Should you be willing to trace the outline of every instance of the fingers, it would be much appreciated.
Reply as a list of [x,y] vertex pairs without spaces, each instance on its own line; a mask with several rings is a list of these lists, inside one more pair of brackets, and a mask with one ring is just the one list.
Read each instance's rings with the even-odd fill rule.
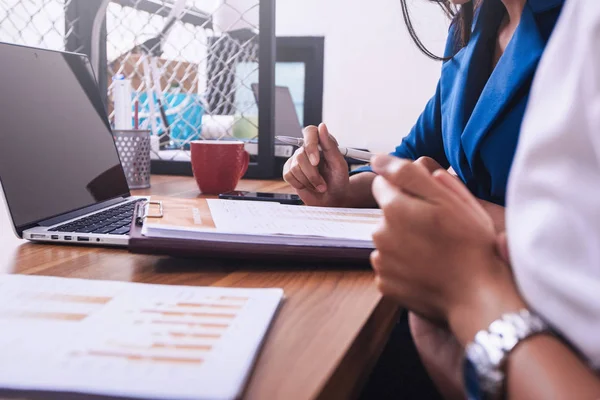
[[[442,170],[438,170],[433,173],[434,179],[448,189],[458,196],[459,199],[475,209],[481,208],[481,207],[476,198],[461,181],[446,171]],[[484,213],[486,212],[482,209]]]
[[431,173],[432,173],[439,169],[442,169],[441,165],[436,161],[433,159],[429,157],[421,157],[414,162],[414,163],[421,166]]
[[299,189],[304,189],[315,190],[315,189],[301,169],[298,161],[298,157],[294,157],[291,165],[290,172],[294,179],[300,183],[302,187]]
[[379,206],[379,208],[385,211],[395,202],[401,201],[400,199],[409,197],[405,194],[403,194],[401,190],[397,187],[389,182],[388,180],[381,176],[376,176],[372,184],[372,192],[376,201]]
[[348,175],[348,165],[343,155],[339,150],[337,140],[330,133],[325,123],[321,123],[318,128],[320,146],[323,153],[323,156],[327,162],[329,169],[338,173]]
[[322,176],[321,176],[317,167],[312,165],[308,157],[304,148],[301,148],[297,150],[296,162],[297,160],[297,171],[292,171],[295,175],[300,174],[304,176],[308,181],[311,188],[316,189],[316,191],[323,193],[327,190],[327,186],[325,181]]
[[310,184],[308,180],[301,172],[297,166],[297,164],[290,169],[290,174],[292,178],[291,180],[297,182],[297,186],[293,186],[298,190],[314,190],[314,187]]
[[381,293],[385,296],[390,296],[394,297],[394,291],[389,283],[389,279],[384,279],[382,275],[385,274],[389,266],[386,265],[385,259],[379,250],[376,250],[371,253],[370,258],[370,262],[373,269],[375,273],[375,281],[378,288]]
[[330,133],[325,123],[321,123],[318,128],[319,141],[321,145],[323,152],[331,151],[334,150],[338,150],[338,145],[336,140]]
[[305,189],[304,185],[299,181],[295,178],[288,165],[288,163],[291,164],[292,159],[289,159],[284,168],[283,179],[295,189],[297,190],[301,190]]
[[284,179],[291,186],[295,189],[297,190],[301,190],[305,189],[304,185],[299,181],[292,175],[290,174],[291,175]]
[[286,163],[283,176],[285,181],[289,183],[293,187],[298,190],[304,190],[306,189],[323,193],[327,190],[327,186],[323,178],[319,173],[318,169],[311,164],[304,148],[300,148],[295,153]]
[[409,289],[405,283],[400,279],[389,276],[388,271],[402,266],[396,265],[390,265],[377,249],[371,253],[370,258],[371,264],[375,273],[375,283],[378,289],[382,294],[385,297],[391,298],[403,304],[406,299],[406,295]]
[[303,129],[304,143],[304,147],[309,160],[311,165],[315,167],[319,165],[320,160],[319,145],[319,129],[315,126],[309,126]]
[[433,178],[443,186],[455,194],[460,202],[466,205],[478,214],[482,218],[489,219],[490,217],[486,211],[463,183],[463,182],[448,172],[443,170],[438,170],[433,173]]
[[373,158],[371,165],[375,172],[405,192],[430,202],[434,202],[446,198],[448,193],[441,185],[434,180],[428,170],[421,165],[416,164],[409,160],[403,160],[396,157],[384,155],[380,155]]
[[381,210],[383,211],[384,217],[382,224],[373,234],[373,241],[376,248],[388,251],[393,251],[402,243],[403,249],[411,248],[415,245],[414,236],[419,232],[437,222],[435,210],[433,206],[429,203],[404,192],[386,179],[378,175],[374,180],[372,186],[372,191],[375,199]]
[[386,217],[380,223],[377,229],[373,232],[372,237],[373,243],[375,248],[380,251],[386,253],[393,253],[397,249],[398,245],[402,242],[402,238],[398,237],[392,232],[391,225],[393,222],[388,220]]
[[325,157],[333,169],[337,169],[344,168],[344,171],[347,171],[347,165],[343,156],[339,151],[337,141],[329,132],[326,124],[322,123],[318,127],[314,126],[309,126],[305,128],[303,132],[304,138],[304,147],[311,165],[317,167],[321,160],[320,151],[323,151],[323,157]]
[[373,195],[379,207],[384,213],[385,218],[398,222],[407,223],[418,215],[422,215],[423,211],[423,206],[428,204],[422,200],[404,192],[394,184],[382,176],[377,176],[374,180],[372,186]]
[[301,184],[296,180],[291,171],[291,166],[294,158],[293,156],[288,159],[284,165],[283,170],[282,176],[285,182],[286,182],[296,189],[301,189]]
[[291,185],[294,189],[299,190],[303,190],[307,189],[306,183],[296,177],[293,170],[297,166],[297,162],[294,155],[285,163],[283,177],[286,182]]
[[506,234],[506,232],[501,232],[498,236],[496,240],[496,248],[499,255],[502,260],[506,263],[510,265],[510,255],[508,246],[508,242]]
[[319,142],[325,158],[329,161],[337,161],[341,159],[343,160],[343,157],[338,148],[338,144],[336,139],[331,135],[325,123],[321,123],[318,128]]

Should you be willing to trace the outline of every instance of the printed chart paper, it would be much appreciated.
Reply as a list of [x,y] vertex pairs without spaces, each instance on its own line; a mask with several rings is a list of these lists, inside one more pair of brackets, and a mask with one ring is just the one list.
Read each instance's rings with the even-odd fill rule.
[[74,279],[14,275],[2,275],[0,281],[0,389],[47,391],[61,393],[70,392],[139,398],[168,399],[234,399],[241,393],[258,351],[283,295],[282,289],[236,289],[205,287],[154,285],[122,282],[93,281]]

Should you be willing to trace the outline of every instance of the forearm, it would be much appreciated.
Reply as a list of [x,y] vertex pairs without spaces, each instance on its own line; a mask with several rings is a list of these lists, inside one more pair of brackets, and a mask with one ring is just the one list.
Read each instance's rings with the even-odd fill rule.
[[372,184],[377,174],[370,172],[363,172],[350,177],[349,185],[344,202],[342,206],[350,208],[377,208],[378,206],[372,193]]
[[500,206],[496,204],[483,200],[477,200],[491,217],[493,221],[495,226],[496,232],[503,232],[506,230],[505,219],[505,207]]
[[[554,398],[600,399],[600,380],[574,352],[558,338],[545,334],[531,337],[518,344],[508,357],[506,372],[506,399],[515,399]],[[491,290],[483,288],[478,300],[468,311],[458,312],[452,316],[450,322],[452,330],[463,347],[470,343],[478,331],[487,329],[489,325],[503,314],[517,311],[527,306],[516,290],[509,285],[501,283]]]
[[588,399],[593,400],[600,399],[600,380],[575,353],[557,338],[547,335],[539,335],[523,342],[516,347],[508,359],[507,368],[507,398],[512,400],[545,399]]

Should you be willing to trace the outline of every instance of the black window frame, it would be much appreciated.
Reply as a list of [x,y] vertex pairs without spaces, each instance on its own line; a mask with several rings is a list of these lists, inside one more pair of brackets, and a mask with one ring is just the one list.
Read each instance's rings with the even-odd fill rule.
[[324,79],[324,60],[325,38],[321,36],[281,36],[277,38],[277,48],[276,63],[293,62],[300,62],[305,64],[304,101],[304,113],[303,124],[304,126],[320,124],[323,120],[323,101]]
[[[304,114],[303,125],[317,125],[322,121],[324,73],[324,37],[312,36],[275,36],[275,22],[276,0],[260,0],[259,21],[260,30],[257,39],[259,43],[259,149],[257,157],[249,166],[245,178],[254,179],[269,179],[281,176],[281,160],[277,160],[274,154],[275,67],[277,62],[301,62],[305,64],[304,101]],[[66,10],[66,21],[77,21],[75,35],[70,35],[66,45],[67,50],[82,52],[91,56],[91,36],[93,19],[98,9],[98,3],[87,0],[72,0]],[[151,160],[152,174],[193,176],[190,161]],[[104,68],[96,72],[99,78],[99,88],[103,99],[107,100],[106,92],[108,84],[106,80],[106,46],[100,46],[100,64]],[[205,19],[190,16],[185,22],[194,23],[206,23]],[[104,22],[101,34],[101,40],[106,41],[106,22]],[[111,0],[117,3],[130,4],[130,0]]]

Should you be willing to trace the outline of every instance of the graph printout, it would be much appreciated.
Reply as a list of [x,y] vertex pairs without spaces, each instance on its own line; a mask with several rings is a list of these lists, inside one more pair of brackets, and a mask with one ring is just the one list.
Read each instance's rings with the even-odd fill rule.
[[242,289],[156,285],[17,275],[2,275],[0,281],[0,389],[29,390],[63,393],[78,393],[137,398],[186,399],[234,399],[241,393],[261,344],[283,295],[282,289]]

